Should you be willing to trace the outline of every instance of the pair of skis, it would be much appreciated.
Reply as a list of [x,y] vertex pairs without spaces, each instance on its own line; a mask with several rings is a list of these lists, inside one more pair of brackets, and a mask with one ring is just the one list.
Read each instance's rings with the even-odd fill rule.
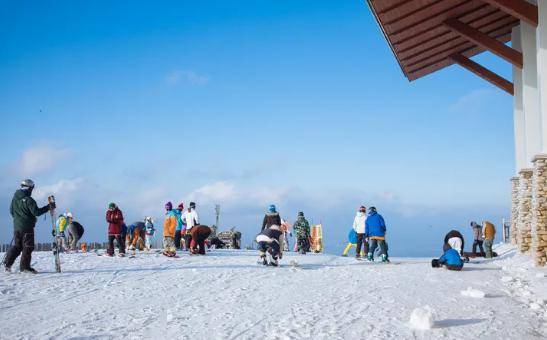
[[[61,240],[61,236],[59,236],[55,223],[55,209],[50,209],[50,213],[52,224],[52,228],[55,232],[52,248],[54,256],[55,262],[55,269],[57,273],[61,273],[60,251],[61,251],[62,244]],[[48,202],[50,205],[54,203],[55,203],[55,199],[53,195],[48,197]]]

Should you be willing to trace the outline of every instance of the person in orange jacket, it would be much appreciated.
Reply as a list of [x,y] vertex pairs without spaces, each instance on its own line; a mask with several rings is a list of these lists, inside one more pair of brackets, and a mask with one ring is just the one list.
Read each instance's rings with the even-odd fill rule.
[[491,222],[488,221],[484,222],[484,240],[485,254],[485,258],[491,258],[493,257],[493,253],[492,248],[496,232],[495,226],[491,223]]
[[166,212],[166,216],[164,221],[163,232],[164,239],[163,241],[164,247],[164,251],[163,253],[165,256],[172,257],[176,256],[176,250],[174,242],[175,233],[177,224],[177,217],[175,213],[172,208],[172,202],[167,202],[165,206]]

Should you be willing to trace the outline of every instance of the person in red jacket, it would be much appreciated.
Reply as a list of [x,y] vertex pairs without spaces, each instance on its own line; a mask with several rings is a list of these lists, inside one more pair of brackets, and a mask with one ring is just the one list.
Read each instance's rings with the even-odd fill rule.
[[108,241],[107,256],[114,256],[114,239],[116,239],[119,251],[119,256],[125,256],[125,249],[124,244],[122,241],[121,232],[122,234],[122,225],[124,224],[124,220],[123,215],[121,211],[115,203],[110,203],[108,209],[106,213],[106,220],[109,224],[108,229]]

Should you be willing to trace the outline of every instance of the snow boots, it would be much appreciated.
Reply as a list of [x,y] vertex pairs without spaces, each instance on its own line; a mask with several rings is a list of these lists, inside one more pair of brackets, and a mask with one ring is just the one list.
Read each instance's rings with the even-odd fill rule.
[[21,273],[38,274],[38,273],[34,268],[30,267],[29,268],[23,269],[20,271]]
[[267,259],[265,254],[261,254],[259,259],[258,264],[263,264],[261,265],[267,266],[268,264]]
[[372,262],[373,260],[374,262],[373,254],[369,252],[367,255],[367,260]]
[[382,254],[381,257],[383,263],[388,263],[390,262],[386,254]]

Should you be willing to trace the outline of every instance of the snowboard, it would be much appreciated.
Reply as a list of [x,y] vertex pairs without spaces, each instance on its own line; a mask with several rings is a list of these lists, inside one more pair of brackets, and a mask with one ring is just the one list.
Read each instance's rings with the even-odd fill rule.
[[[487,255],[483,252],[481,253],[477,252],[479,253],[468,252],[464,252],[464,257],[474,258],[483,257],[483,258]],[[498,257],[498,254],[495,252],[492,253],[493,257]]]

